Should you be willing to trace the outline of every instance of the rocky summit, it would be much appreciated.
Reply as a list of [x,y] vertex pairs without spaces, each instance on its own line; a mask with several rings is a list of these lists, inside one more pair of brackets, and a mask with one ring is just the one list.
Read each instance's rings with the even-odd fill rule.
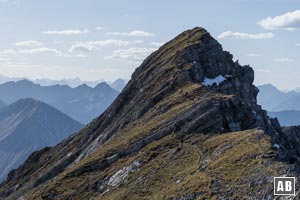
[[233,61],[233,55],[223,50],[221,45],[203,28],[195,28],[182,33],[150,55],[134,72],[131,79],[118,97],[107,110],[78,133],[71,136],[52,148],[46,148],[34,153],[17,169],[10,172],[7,179],[0,187],[1,198],[6,199],[126,199],[165,199],[172,200],[183,199],[187,200],[202,199],[273,199],[273,176],[297,176],[297,152],[289,151],[292,139],[283,132],[277,120],[269,118],[257,103],[256,98],[259,90],[253,85],[254,75],[253,69]]

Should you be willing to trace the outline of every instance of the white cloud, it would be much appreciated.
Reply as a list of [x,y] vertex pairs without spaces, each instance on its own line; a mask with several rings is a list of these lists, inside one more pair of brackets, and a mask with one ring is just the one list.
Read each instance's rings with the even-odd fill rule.
[[0,54],[1,56],[6,55],[12,55],[16,54],[15,50],[11,49],[8,49],[0,51]]
[[252,57],[259,57],[263,55],[260,54],[252,53],[248,53],[250,54],[247,54],[247,56]]
[[77,54],[76,57],[81,58],[86,58],[87,56],[83,54]]
[[53,41],[53,43],[59,45],[64,44],[64,42],[60,41]]
[[222,33],[218,36],[218,38],[223,39],[270,39],[274,37],[274,34],[270,33],[265,33],[253,34],[237,32],[227,31]]
[[157,47],[159,47],[163,45],[165,43],[157,42],[151,42],[150,45]]
[[14,43],[15,46],[23,46],[27,47],[40,46],[44,44],[42,43],[37,41],[29,40],[27,41],[22,41]]
[[147,32],[140,30],[133,30],[135,31],[127,32],[108,32],[107,35],[116,35],[129,36],[144,37],[154,36],[155,34]]
[[80,53],[78,54],[87,53],[99,51],[99,47],[98,49],[96,46],[88,44],[84,44],[83,43],[79,44],[76,44],[71,46],[69,50],[69,52],[74,53]]
[[286,57],[282,58],[277,58],[273,60],[276,62],[280,62],[289,63],[295,61],[293,59]]
[[273,30],[277,29],[286,30],[291,30],[300,29],[300,10],[295,10],[297,11],[289,12],[285,13],[285,14],[273,17],[268,17],[258,22],[259,25],[268,30]]
[[55,30],[48,31],[44,31],[41,33],[48,35],[76,35],[85,34],[89,33],[89,30],[87,29],[83,30],[63,30],[59,31]]
[[0,61],[2,62],[11,60],[11,56],[16,54],[16,52],[12,49],[8,49],[0,51]]
[[46,47],[39,47],[41,48],[28,49],[24,49],[19,51],[19,53],[28,54],[54,54],[58,56],[62,56],[66,55],[61,52],[61,51],[54,49]]
[[127,49],[122,49],[114,50],[111,56],[106,56],[105,59],[114,59],[119,60],[126,63],[136,63],[140,62],[144,59],[151,53],[155,51],[157,49],[149,48],[142,48],[135,47]]
[[0,3],[5,3],[10,2],[14,4],[19,4],[20,2],[20,0],[0,0]]
[[105,28],[103,27],[100,26],[96,27],[96,30],[103,30]]
[[90,41],[86,43],[90,45],[101,46],[128,46],[132,44],[141,44],[144,42],[140,40],[133,41],[129,41],[119,40],[107,39],[109,40],[105,40],[91,41]]
[[299,43],[297,44],[296,45],[296,46],[300,46],[300,43]]
[[69,52],[74,53],[82,54],[85,53],[89,53],[93,52],[100,51],[99,47],[110,46],[126,47],[127,46],[137,44],[141,44],[144,42],[140,40],[131,41],[119,40],[115,40],[109,39],[107,40],[90,41],[86,42],[75,42],[75,44],[70,47]]
[[270,70],[262,69],[253,70],[256,72],[263,73],[271,73],[271,71]]
[[1,62],[8,61],[11,59],[6,57],[1,57],[1,54],[0,56],[0,60]]

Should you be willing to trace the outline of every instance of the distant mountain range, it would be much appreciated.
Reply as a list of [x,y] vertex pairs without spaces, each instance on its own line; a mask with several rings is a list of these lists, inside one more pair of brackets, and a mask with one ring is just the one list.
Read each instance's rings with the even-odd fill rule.
[[269,111],[273,111],[292,110],[300,110],[300,103],[299,101],[299,106],[295,105],[288,105],[291,104],[289,103],[294,101],[294,99],[299,99],[300,97],[300,93],[296,93],[295,91],[285,92],[281,91],[278,89],[273,85],[269,84],[265,84],[265,85],[258,86],[258,87],[260,91],[257,98],[259,104],[263,106],[263,108]]
[[6,106],[6,105],[1,99],[0,102],[0,109]]
[[258,86],[258,87],[260,91],[257,98],[258,100],[258,104],[262,105],[264,109],[268,110],[268,114],[272,117],[277,117],[282,125],[286,126],[295,125],[300,125],[300,94],[297,89],[293,91],[285,92],[281,91],[273,85],[269,84],[265,84],[265,85]]
[[5,104],[9,104],[23,98],[33,98],[47,103],[71,117],[76,120],[82,123],[86,123],[90,121],[94,118],[102,113],[113,101],[117,96],[119,92],[112,88],[105,82],[100,83],[93,88],[85,84],[74,88],[65,85],[43,86],[39,85],[27,80],[23,80],[15,82],[8,82],[0,85],[0,95],[1,99]]
[[268,114],[271,117],[277,117],[281,124],[281,125],[286,126],[293,126],[300,125],[300,111],[292,110],[287,110],[283,111],[273,112],[269,111]]
[[[36,79],[30,79],[25,77],[19,78],[13,78],[5,76],[4,76],[0,74],[0,84],[1,84],[12,81],[28,80],[33,82],[42,86],[64,85],[67,85],[73,88],[85,84],[91,87],[95,87],[98,84],[102,82],[105,82],[104,79],[100,79],[96,81],[84,81],[77,77],[72,79],[67,79],[55,80],[46,78]],[[122,79],[118,79],[111,83],[109,83],[110,86],[118,91],[121,91],[124,87],[126,85],[127,81]]]
[[67,116],[56,109],[42,102],[32,99],[21,99],[14,103],[5,107],[0,110],[0,180],[4,179],[9,171],[21,164],[32,152],[40,149],[46,146],[53,146],[71,134],[80,129],[83,125]]
[[42,79],[38,79],[32,80],[34,83],[39,84],[42,86],[62,85],[67,85],[71,87],[76,87],[83,84],[86,84],[91,87],[94,87],[101,82],[104,82],[104,80],[102,79],[95,81],[82,81],[79,77],[72,79],[63,79],[59,80],[45,79],[47,78]]
[[111,86],[111,87],[120,92],[122,91],[126,84],[126,81],[122,79],[118,79],[109,85]]

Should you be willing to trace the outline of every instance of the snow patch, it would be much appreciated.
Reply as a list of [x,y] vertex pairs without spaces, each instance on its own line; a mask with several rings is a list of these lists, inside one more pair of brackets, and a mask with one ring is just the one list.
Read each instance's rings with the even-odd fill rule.
[[226,80],[226,78],[224,76],[220,75],[212,79],[210,79],[205,77],[204,81],[202,83],[203,85],[208,86],[212,86],[213,84],[217,84],[217,86],[222,83],[222,82]]
[[276,149],[280,149],[280,145],[278,144],[273,144],[273,147]]

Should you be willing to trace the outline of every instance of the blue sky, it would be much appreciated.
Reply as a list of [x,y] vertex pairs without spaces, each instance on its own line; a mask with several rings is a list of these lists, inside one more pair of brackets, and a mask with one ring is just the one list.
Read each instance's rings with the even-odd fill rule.
[[184,30],[199,26],[206,28],[223,46],[225,50],[230,51],[241,64],[250,64],[256,72],[255,84],[271,83],[282,89],[292,89],[300,86],[300,0],[233,0],[221,1],[211,0],[207,1],[193,0],[180,1],[176,0],[153,1],[129,0],[125,1],[107,0],[0,0],[0,74],[12,77],[47,78],[56,79],[79,77],[84,80],[97,80],[104,79],[110,81],[120,78],[129,79],[131,74],[134,70],[148,54],[158,48],[160,44],[166,42]]

